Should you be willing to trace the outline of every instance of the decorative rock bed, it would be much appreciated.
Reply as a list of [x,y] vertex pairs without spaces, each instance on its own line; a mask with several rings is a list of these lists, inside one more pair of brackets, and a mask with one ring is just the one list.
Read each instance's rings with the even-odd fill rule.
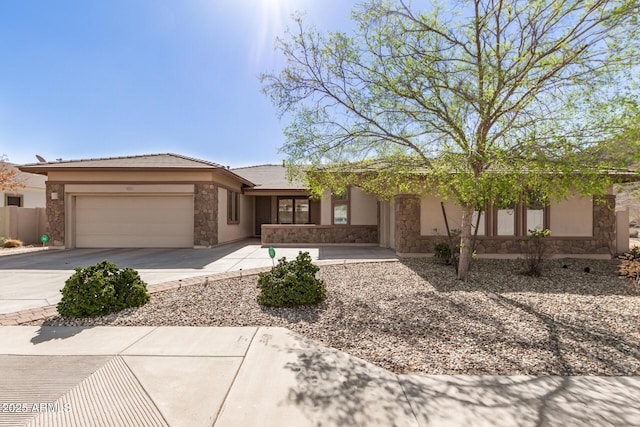
[[413,258],[394,263],[337,265],[322,267],[318,276],[327,281],[328,299],[320,305],[298,308],[264,308],[257,304],[256,276],[225,280],[157,293],[146,306],[94,319],[70,319],[52,318],[34,324],[61,325],[177,325],[202,326],[282,326],[399,373],[494,375],[640,375],[640,297],[632,294],[627,282],[616,275],[617,261],[571,260],[551,260],[543,277],[537,279],[521,275],[522,265],[518,260],[476,260],[469,283],[456,281],[451,267],[440,265],[433,259]]

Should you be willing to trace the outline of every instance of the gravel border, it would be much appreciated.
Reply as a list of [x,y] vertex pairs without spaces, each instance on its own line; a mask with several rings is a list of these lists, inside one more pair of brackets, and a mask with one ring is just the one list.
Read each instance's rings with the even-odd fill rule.
[[327,282],[328,299],[317,306],[290,308],[264,308],[257,304],[256,276],[224,280],[156,293],[145,306],[93,319],[68,319],[56,317],[33,323],[55,326],[133,325],[234,326],[282,326],[398,373],[492,375],[640,375],[640,297],[633,294],[626,281],[616,276],[617,261],[561,259],[549,260],[543,278],[533,278],[521,274],[521,260],[480,259],[475,261],[470,280],[465,283],[455,280],[452,267],[440,265],[433,258],[407,258],[395,263],[353,264],[322,266],[318,275]]

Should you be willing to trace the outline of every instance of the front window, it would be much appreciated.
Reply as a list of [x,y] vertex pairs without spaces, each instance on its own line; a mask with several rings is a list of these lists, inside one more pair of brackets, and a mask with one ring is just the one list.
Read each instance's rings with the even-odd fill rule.
[[239,193],[234,191],[227,190],[227,196],[228,223],[239,223]]
[[[474,211],[472,218],[472,233],[476,233],[475,227],[477,223],[477,236],[481,236],[485,235],[486,231],[485,223],[486,221],[486,216],[484,211]],[[478,219],[478,215],[481,217]]]
[[526,207],[526,215],[525,222],[527,234],[530,234],[529,230],[541,230],[545,228],[545,206],[546,204],[544,200],[540,195],[533,192],[529,192]]
[[310,220],[309,208],[310,204],[308,198],[302,198],[284,197],[278,199],[278,224],[308,224]]
[[345,225],[349,224],[349,199],[348,201],[349,190],[345,188],[345,190],[341,192],[337,192],[332,195],[332,214],[333,218],[332,223],[335,225]]
[[516,203],[507,204],[503,203],[498,205],[497,210],[497,235],[502,236],[514,236],[516,233]]
[[5,200],[5,205],[8,206],[13,206],[22,207],[23,205],[23,197],[20,195],[6,195]]

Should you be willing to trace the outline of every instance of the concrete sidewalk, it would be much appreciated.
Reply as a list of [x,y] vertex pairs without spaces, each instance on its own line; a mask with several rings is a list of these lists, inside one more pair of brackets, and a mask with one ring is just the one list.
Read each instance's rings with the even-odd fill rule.
[[640,391],[640,377],[497,377],[396,375],[378,367],[280,328],[97,327],[93,328],[0,327],[0,425],[65,426],[315,426],[493,426],[584,425],[611,426],[640,425],[640,410],[636,401]]

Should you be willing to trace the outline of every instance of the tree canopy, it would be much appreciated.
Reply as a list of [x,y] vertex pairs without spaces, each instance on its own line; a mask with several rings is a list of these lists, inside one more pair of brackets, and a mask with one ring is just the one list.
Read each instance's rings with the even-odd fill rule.
[[432,191],[463,206],[460,278],[465,278],[470,256],[471,214],[490,203],[522,201],[524,187],[547,199],[566,197],[571,190],[584,194],[602,193],[610,183],[603,173],[629,162],[627,156],[611,155],[623,151],[630,156],[638,155],[637,140],[622,137],[638,119],[639,4],[638,0],[511,0],[452,1],[420,11],[403,1],[373,0],[355,7],[351,15],[357,26],[353,33],[333,32],[322,34],[297,16],[292,29],[275,44],[287,61],[282,71],[262,75],[263,87],[283,116],[291,119],[285,129],[286,142],[281,149],[292,165],[304,165],[311,190],[356,185],[387,198],[402,192],[421,193]]
[[7,162],[6,156],[2,155],[4,156],[0,156],[0,191],[14,190],[22,185],[18,182],[17,169],[10,166]]

